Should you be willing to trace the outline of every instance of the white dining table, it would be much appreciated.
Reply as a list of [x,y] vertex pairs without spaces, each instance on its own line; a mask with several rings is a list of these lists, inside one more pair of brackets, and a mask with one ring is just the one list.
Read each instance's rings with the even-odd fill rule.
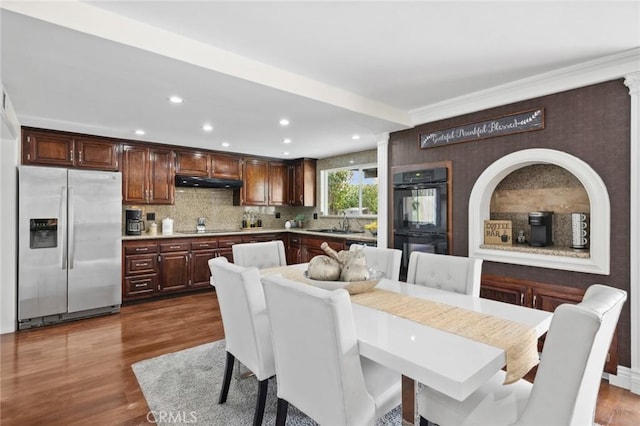
[[[457,400],[462,400],[466,398],[506,365],[506,355],[503,349],[485,344],[376,309],[353,303],[352,306],[361,355],[397,371],[410,380],[403,380],[403,386],[414,386],[415,381],[422,383]],[[521,323],[535,330],[536,336],[540,337],[547,331],[551,323],[552,313],[525,307],[387,279],[381,279],[376,288],[445,304]],[[413,423],[415,407],[406,407],[407,402],[403,397],[403,423]],[[306,263],[290,267],[306,270]]]

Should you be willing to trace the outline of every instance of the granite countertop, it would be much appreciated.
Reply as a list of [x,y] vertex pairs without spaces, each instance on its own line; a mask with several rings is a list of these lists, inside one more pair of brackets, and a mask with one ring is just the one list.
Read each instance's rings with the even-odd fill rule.
[[530,253],[547,255],[571,257],[576,258],[590,258],[590,250],[578,249],[573,249],[569,247],[550,246],[544,247],[532,247],[525,244],[503,245],[482,244],[480,247],[486,249]]
[[260,228],[245,230],[211,230],[200,233],[188,232],[175,232],[171,234],[160,234],[152,236],[146,233],[139,235],[122,235],[122,241],[176,238],[211,237],[223,236],[261,234],[285,233],[305,235],[309,235],[356,240],[366,242],[374,242],[378,239],[367,232],[340,233],[320,232],[319,230],[298,228],[299,229]]

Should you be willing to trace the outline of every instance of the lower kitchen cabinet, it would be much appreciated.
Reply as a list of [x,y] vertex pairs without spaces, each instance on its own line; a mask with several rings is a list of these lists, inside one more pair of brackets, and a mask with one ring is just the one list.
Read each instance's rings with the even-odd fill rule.
[[123,272],[122,297],[123,301],[134,300],[141,298],[146,298],[155,295],[158,284],[158,247],[157,243],[145,241],[133,241],[123,243]]
[[192,240],[191,245],[190,261],[191,267],[191,288],[208,288],[210,285],[210,269],[208,263],[209,260],[218,256],[219,256],[218,243],[215,239],[199,239],[201,238]]
[[159,293],[165,293],[185,290],[191,285],[191,277],[189,261],[190,259],[190,243],[186,241],[161,243],[160,248],[159,262],[160,276],[158,290]]
[[337,238],[317,237],[302,236],[300,246],[300,263],[305,263],[310,261],[314,257],[318,255],[327,255],[320,247],[323,242],[327,242],[329,246],[338,252],[344,249],[345,245],[344,244],[345,240]]
[[[581,289],[559,285],[523,280],[488,274],[482,274],[480,296],[484,298],[520,305],[536,309],[552,312],[560,305],[564,303],[577,304],[582,300],[585,291]],[[604,370],[609,373],[616,374],[618,361],[617,352],[617,331],[612,340]],[[545,335],[539,339],[539,350],[542,351]]]
[[219,255],[216,240],[188,239],[129,241],[123,242],[123,272],[122,295],[123,302],[152,298],[166,294],[177,293],[209,288],[210,276],[208,260]]
[[286,249],[286,253],[287,263],[288,265],[294,264],[301,263],[301,239],[299,235],[293,234],[289,235],[289,240],[288,244],[289,245],[285,244]]

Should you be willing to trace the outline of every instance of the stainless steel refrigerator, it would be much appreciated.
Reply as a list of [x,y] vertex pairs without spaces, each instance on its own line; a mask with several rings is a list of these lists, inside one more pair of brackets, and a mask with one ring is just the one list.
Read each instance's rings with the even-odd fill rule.
[[122,196],[121,173],[77,170],[45,167],[18,166],[18,328],[22,329],[90,316],[118,312],[121,304],[121,270]]

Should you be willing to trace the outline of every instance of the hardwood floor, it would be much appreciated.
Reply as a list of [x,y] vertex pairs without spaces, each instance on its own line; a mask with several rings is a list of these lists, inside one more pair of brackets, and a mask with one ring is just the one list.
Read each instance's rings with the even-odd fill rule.
[[[135,362],[163,354],[177,351],[223,338],[223,330],[215,293],[208,292],[124,307],[119,314],[13,333],[0,336],[1,352],[0,424],[4,425],[146,425],[149,409],[130,366]],[[601,387],[596,419],[602,426],[628,426],[640,424],[640,397],[622,389],[610,386],[605,382]],[[217,398],[218,389],[214,389],[212,397]]]

